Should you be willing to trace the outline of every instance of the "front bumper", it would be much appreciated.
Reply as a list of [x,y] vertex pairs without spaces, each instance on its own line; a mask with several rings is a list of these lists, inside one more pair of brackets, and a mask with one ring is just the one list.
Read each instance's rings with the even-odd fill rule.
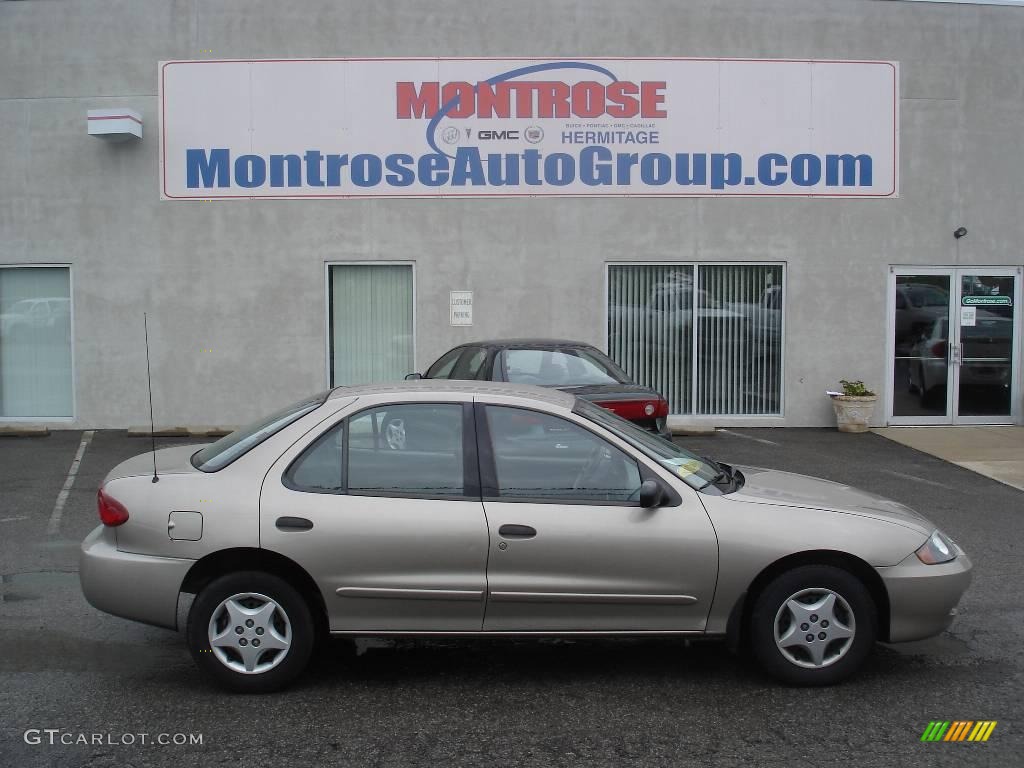
[[80,579],[83,592],[88,602],[97,609],[116,616],[162,627],[176,629],[178,600],[181,584],[195,560],[151,556],[119,551],[116,546],[116,534],[114,529],[101,525],[92,531],[82,543],[80,557]]
[[923,564],[914,552],[895,566],[877,568],[888,593],[890,608],[889,642],[918,640],[939,634],[949,626],[955,617],[957,604],[971,582],[972,562],[958,547],[958,555],[953,561],[937,565]]

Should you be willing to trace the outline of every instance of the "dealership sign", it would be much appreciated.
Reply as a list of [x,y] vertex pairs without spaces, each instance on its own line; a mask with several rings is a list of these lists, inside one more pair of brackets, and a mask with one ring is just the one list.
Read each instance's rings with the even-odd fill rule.
[[160,64],[160,132],[161,194],[164,199],[494,196],[735,196],[894,197],[898,195],[898,65],[892,62],[701,59],[336,59],[252,61],[173,61]]

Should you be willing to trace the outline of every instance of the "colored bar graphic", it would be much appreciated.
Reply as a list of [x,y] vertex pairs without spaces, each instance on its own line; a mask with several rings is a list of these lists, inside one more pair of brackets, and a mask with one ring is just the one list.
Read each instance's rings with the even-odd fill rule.
[[940,741],[950,725],[949,721],[933,721],[929,723],[921,737],[921,741]]
[[975,742],[988,741],[998,721],[930,721],[921,736],[921,742],[934,742],[939,741],[954,742],[971,741]]

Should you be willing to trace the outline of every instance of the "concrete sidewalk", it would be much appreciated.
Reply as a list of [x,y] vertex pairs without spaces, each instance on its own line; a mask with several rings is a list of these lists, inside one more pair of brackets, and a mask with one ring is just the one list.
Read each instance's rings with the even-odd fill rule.
[[899,443],[958,465],[1018,489],[1024,490],[1024,426],[956,426],[952,427],[895,427],[872,429],[875,433]]

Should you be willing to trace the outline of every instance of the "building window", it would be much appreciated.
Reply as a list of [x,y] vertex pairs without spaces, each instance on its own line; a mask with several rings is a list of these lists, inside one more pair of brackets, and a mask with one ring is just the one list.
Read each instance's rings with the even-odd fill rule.
[[328,277],[329,344],[330,386],[354,385],[399,380],[414,370],[413,269],[411,264],[348,264],[329,266]]
[[778,264],[739,265],[733,264],[631,264],[608,266],[608,353],[638,383],[656,388],[668,399],[671,413],[679,415],[781,415],[783,299],[783,266]]
[[70,274],[69,267],[0,267],[0,418],[48,418],[73,416]]

